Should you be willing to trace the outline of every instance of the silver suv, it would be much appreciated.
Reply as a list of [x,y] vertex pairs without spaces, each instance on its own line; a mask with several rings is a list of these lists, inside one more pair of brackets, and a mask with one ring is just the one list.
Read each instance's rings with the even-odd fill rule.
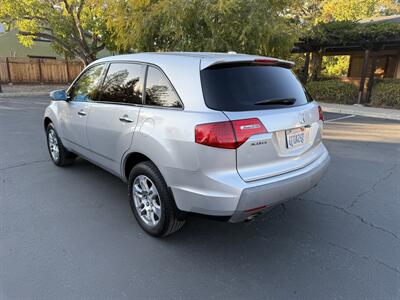
[[141,227],[151,235],[165,236],[181,228],[188,213],[205,215],[233,222],[248,220],[282,202],[307,191],[316,185],[326,170],[330,157],[321,139],[323,116],[321,109],[303,87],[290,70],[293,64],[287,61],[253,55],[210,53],[145,53],[110,57],[98,60],[88,66],[66,91],[60,90],[51,93],[52,101],[45,111],[44,121],[49,152],[54,163],[58,166],[68,165],[78,155],[109,171],[128,183],[129,200],[134,214]]

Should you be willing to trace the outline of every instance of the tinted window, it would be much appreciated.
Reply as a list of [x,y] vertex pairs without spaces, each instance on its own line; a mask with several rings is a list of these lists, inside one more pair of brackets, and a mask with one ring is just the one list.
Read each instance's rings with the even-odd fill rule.
[[151,105],[167,107],[182,107],[181,103],[177,95],[171,85],[169,81],[162,72],[157,69],[153,67],[149,67],[148,69],[146,85],[146,104]]
[[143,65],[126,63],[112,63],[109,68],[108,72],[102,87],[102,92],[99,101],[125,103],[142,104],[143,86],[143,76],[145,67]]
[[101,77],[104,67],[103,63],[102,65],[97,65],[90,68],[84,72],[69,91],[69,95],[72,101],[76,101],[83,102],[92,101],[96,99],[98,95],[98,91],[99,81]]
[[[231,65],[229,66],[218,66],[209,68],[201,71],[201,78],[204,98],[206,104],[209,108],[217,110],[230,111],[260,110],[274,108],[291,107],[305,104],[312,100],[305,91],[301,84],[290,70],[282,67],[270,66],[244,65]],[[257,102],[264,102],[271,99],[295,99],[294,103],[290,105],[276,104],[269,103],[268,105],[254,104]]]

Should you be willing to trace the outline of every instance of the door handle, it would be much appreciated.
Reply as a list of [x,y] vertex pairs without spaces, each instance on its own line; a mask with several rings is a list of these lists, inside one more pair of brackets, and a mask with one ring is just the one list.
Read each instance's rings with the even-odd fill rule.
[[122,122],[128,123],[132,123],[133,121],[133,119],[129,118],[129,116],[127,115],[125,115],[121,117],[118,119]]
[[86,116],[87,114],[85,111],[81,110],[79,112],[78,110],[78,115],[82,116]]

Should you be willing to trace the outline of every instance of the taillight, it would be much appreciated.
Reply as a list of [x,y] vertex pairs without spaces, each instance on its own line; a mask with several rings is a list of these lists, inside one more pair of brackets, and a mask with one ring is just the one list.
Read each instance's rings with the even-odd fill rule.
[[195,139],[196,143],[218,148],[235,149],[247,141],[247,139],[256,134],[267,133],[266,129],[259,119],[255,118],[247,119],[231,121],[227,121],[197,125],[195,128]]
[[319,120],[324,121],[324,117],[323,112],[321,106],[318,106],[319,118]]
[[267,133],[267,131],[263,124],[261,123],[259,119],[255,118],[251,118],[253,119],[248,119],[238,120],[232,121],[232,123],[236,138],[237,142],[237,147],[238,147],[244,143],[249,138],[254,135],[263,133]]
[[236,141],[233,130],[232,125],[230,121],[225,122],[211,123],[199,125],[195,126],[195,139],[196,143],[197,143],[214,147],[232,149],[236,149]]

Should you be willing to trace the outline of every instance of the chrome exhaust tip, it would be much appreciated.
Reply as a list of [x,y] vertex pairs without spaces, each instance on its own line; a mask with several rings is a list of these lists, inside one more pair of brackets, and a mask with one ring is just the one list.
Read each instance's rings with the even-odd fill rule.
[[244,222],[252,222],[261,214],[257,213],[259,214],[254,214],[247,217]]

